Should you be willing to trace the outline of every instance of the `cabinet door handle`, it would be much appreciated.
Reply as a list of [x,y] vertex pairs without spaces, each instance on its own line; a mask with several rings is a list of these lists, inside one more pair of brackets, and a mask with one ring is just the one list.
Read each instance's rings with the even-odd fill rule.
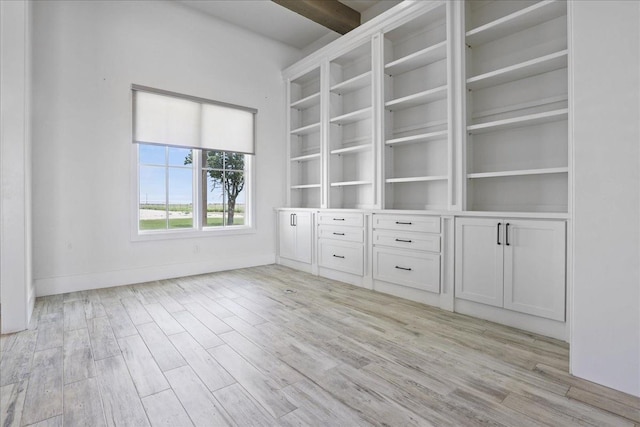
[[412,222],[408,222],[396,221],[395,224],[400,225],[412,225]]
[[292,214],[292,222],[293,220],[292,224],[293,226],[297,226],[297,214],[293,213],[295,214]]
[[339,255],[333,254],[333,257],[340,258],[340,259],[344,259],[346,257]]
[[346,235],[344,234],[346,233],[333,232],[333,235],[342,236]]
[[395,241],[397,242],[412,243],[412,240],[406,239],[400,239],[396,238]]
[[510,223],[506,223],[505,226],[505,244],[506,246],[510,246],[509,239],[509,229]]
[[290,215],[290,226],[294,226],[294,222],[293,218],[294,214],[292,212]]
[[408,268],[399,266],[395,266],[396,269],[398,269],[406,271],[412,271],[412,268]]
[[501,245],[500,238],[500,228],[502,224],[502,223],[499,222],[497,225],[497,245]]
[[345,221],[345,218],[333,218],[333,221]]

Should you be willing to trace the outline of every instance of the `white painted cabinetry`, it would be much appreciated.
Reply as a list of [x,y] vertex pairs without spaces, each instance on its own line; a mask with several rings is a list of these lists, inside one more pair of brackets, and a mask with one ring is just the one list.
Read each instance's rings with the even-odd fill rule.
[[279,246],[279,257],[308,264],[312,263],[312,213],[308,211],[298,211],[282,210],[278,212]]
[[413,215],[394,215],[374,214],[373,219],[373,280],[379,280],[420,290],[435,293],[440,293],[440,217]]
[[[318,267],[363,277],[365,263],[364,213],[333,211],[323,211],[318,214]],[[328,272],[330,277],[335,277]]]
[[565,321],[565,274],[566,248],[565,225],[564,221],[507,219],[459,218],[456,221],[456,243],[455,290],[456,298],[467,300],[559,321]]

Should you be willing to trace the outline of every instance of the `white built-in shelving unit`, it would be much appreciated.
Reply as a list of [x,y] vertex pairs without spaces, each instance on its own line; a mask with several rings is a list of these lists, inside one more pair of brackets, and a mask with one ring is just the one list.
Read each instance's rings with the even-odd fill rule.
[[450,164],[450,108],[451,96],[449,60],[451,48],[448,5],[441,3],[424,13],[412,17],[384,32],[383,52],[384,74],[382,93],[384,101],[384,147],[383,151],[384,187],[384,209],[445,209],[449,206]]
[[290,205],[298,207],[321,208],[322,163],[321,114],[321,81],[320,66],[291,79],[288,86],[289,115],[288,113],[289,155],[288,178]]
[[372,43],[368,40],[329,59],[328,75],[329,85],[328,168],[328,208],[369,208],[375,205],[375,174],[374,131],[373,125],[374,109]]
[[506,1],[480,1],[466,2],[465,18],[466,120],[466,157],[467,199],[466,210],[473,211],[527,212],[568,212],[568,81],[567,10],[566,2],[558,0],[532,1]]

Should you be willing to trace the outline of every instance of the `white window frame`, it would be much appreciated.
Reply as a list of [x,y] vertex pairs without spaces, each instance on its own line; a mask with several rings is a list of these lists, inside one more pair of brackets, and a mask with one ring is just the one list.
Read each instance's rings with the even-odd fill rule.
[[194,238],[233,235],[252,234],[256,233],[255,180],[255,154],[245,154],[245,186],[244,190],[246,203],[244,224],[240,225],[203,227],[202,204],[207,202],[202,200],[202,153],[207,149],[192,148],[193,170],[192,176],[193,182],[192,186],[193,198],[193,228],[184,228],[153,230],[139,230],[140,185],[140,175],[139,144],[133,143],[131,147],[130,165],[131,185],[130,235],[132,241],[142,241],[176,239]]

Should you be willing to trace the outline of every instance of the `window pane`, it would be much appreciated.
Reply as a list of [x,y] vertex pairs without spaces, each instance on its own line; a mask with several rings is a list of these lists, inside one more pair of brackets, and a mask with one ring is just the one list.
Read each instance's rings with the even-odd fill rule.
[[206,151],[206,162],[203,162],[203,168],[214,169],[223,169],[224,165],[224,152],[214,151]]
[[224,177],[225,199],[225,224],[229,226],[234,225],[244,225],[246,200],[244,191],[245,181],[243,172],[226,172]]
[[169,166],[181,166],[188,165],[192,164],[192,150],[190,149],[169,147],[169,158],[168,162]]
[[169,199],[168,203],[169,215],[169,228],[189,228],[193,227],[193,202],[192,179],[192,168],[168,168],[169,180]]
[[161,165],[165,165],[166,146],[162,146],[145,144],[138,144],[139,150],[139,160],[140,164]]
[[225,169],[230,170],[244,170],[245,164],[245,155],[241,153],[226,153],[225,160]]
[[139,230],[154,230],[167,228],[166,211],[166,189],[165,185],[166,181],[166,168],[154,166],[142,166],[141,164],[140,169],[139,219],[140,217]]
[[223,215],[224,211],[223,203],[224,201],[222,184],[221,186],[223,172],[211,170],[209,171],[203,171],[202,186],[207,189],[205,195],[207,208],[206,223],[203,219],[203,225],[210,227],[219,227],[224,225]]

